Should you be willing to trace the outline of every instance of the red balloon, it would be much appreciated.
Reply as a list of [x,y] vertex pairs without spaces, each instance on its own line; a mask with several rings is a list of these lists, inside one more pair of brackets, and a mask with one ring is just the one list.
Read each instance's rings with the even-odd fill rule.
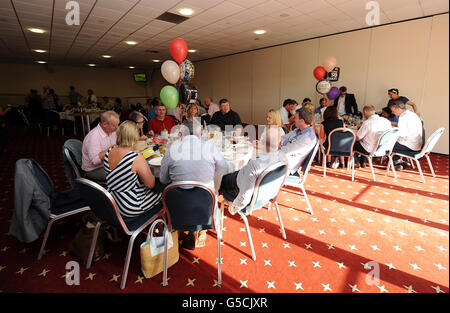
[[172,57],[179,63],[182,63],[186,57],[188,52],[188,48],[186,42],[181,38],[174,38],[170,43],[169,49]]
[[324,67],[322,66],[318,66],[314,69],[313,73],[315,78],[319,81],[323,80],[326,74],[326,71]]

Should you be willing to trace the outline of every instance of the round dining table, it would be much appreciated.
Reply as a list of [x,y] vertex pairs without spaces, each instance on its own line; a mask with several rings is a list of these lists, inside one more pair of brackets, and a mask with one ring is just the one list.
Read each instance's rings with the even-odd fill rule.
[[[248,138],[243,136],[233,142],[226,138],[220,138],[220,140],[214,139],[207,139],[213,141],[217,148],[224,158],[227,164],[226,172],[224,173],[215,172],[214,179],[214,186],[217,193],[219,189],[223,175],[229,174],[239,170],[247,164],[249,160],[256,156],[256,150],[248,140]],[[148,159],[147,161],[155,177],[159,177],[161,161],[164,156],[160,148],[154,152],[153,157]],[[149,148],[153,148],[154,144],[149,144]],[[171,145],[167,145],[168,148]]]

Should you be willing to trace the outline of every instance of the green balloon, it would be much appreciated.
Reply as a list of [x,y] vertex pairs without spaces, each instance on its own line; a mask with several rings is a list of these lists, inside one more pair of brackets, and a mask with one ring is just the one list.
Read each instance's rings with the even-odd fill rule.
[[178,104],[179,100],[179,94],[176,88],[172,86],[167,85],[162,88],[160,92],[160,98],[162,102],[167,108],[172,109],[176,108]]

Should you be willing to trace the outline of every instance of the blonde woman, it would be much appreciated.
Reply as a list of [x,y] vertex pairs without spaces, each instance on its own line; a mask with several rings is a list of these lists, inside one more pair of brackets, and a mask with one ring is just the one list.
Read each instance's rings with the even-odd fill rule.
[[[269,110],[266,116],[266,125],[271,128],[278,128],[278,129],[280,136],[284,136],[287,131],[287,129],[285,133],[284,127],[282,123],[281,115],[279,111],[280,110],[276,110],[273,109]],[[265,142],[266,131],[261,136],[259,141],[261,142]]]
[[279,128],[280,134],[281,136],[285,135],[285,131],[283,128],[281,117],[279,110],[276,110],[273,109],[269,110],[266,116],[266,119],[267,125],[272,126],[276,126]]
[[158,210],[162,207],[161,203],[162,185],[156,181],[144,157],[140,154],[134,151],[134,147],[138,141],[139,133],[135,122],[129,121],[125,121],[119,127],[116,132],[117,138],[116,145],[109,149],[106,153],[104,159],[104,168],[106,173],[107,187],[117,204],[121,215],[126,218],[130,218],[138,216],[152,209]]

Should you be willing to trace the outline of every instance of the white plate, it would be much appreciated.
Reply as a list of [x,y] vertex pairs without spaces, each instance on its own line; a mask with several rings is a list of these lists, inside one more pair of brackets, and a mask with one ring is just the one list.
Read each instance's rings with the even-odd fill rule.
[[149,164],[152,166],[161,166],[161,163],[163,158],[161,157],[156,157],[158,158],[154,158],[149,160]]

